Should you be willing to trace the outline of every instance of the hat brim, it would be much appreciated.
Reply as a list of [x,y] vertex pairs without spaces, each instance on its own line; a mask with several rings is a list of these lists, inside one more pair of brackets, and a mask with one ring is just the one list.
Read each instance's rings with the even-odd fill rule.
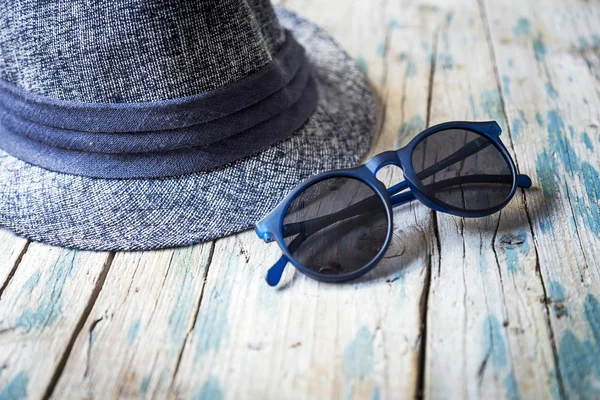
[[182,246],[211,240],[247,229],[276,206],[294,186],[314,174],[327,170],[355,166],[368,150],[375,127],[375,105],[366,77],[334,39],[320,28],[279,6],[277,12],[281,24],[292,32],[297,40],[304,46],[315,69],[319,94],[319,103],[316,110],[300,130],[291,137],[250,157],[216,169],[174,177],[157,179],[99,179],[52,172],[21,161],[0,150],[0,225],[32,240],[65,247],[90,250],[143,250]]

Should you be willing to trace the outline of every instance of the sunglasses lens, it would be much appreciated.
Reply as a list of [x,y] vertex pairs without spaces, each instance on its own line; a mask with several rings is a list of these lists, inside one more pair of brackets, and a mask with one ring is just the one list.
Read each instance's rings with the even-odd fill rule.
[[350,273],[360,269],[373,260],[383,247],[386,240],[388,223],[385,205],[382,199],[365,183],[356,179],[345,177],[335,177],[320,181],[308,187],[295,198],[289,207],[283,221],[283,234],[289,251],[302,265],[317,273],[324,275],[338,275]]
[[509,162],[495,145],[487,137],[465,130],[451,129],[438,132],[428,136],[417,145],[412,155],[412,161],[413,167],[423,187],[421,189],[430,199],[440,201],[450,206],[469,211],[481,211],[490,209],[502,204],[510,194],[513,184],[514,178]]

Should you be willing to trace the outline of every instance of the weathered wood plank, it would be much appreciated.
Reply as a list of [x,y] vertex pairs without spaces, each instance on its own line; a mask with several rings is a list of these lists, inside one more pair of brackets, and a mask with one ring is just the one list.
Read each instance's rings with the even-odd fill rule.
[[26,239],[18,237],[6,230],[0,228],[0,297],[2,294],[2,289],[7,285],[9,276],[14,272],[16,264],[25,251],[28,242]]
[[[319,284],[288,269],[280,288],[270,289],[264,282],[264,273],[280,254],[276,245],[266,245],[249,232],[200,246],[159,252],[118,254],[113,261],[107,253],[81,253],[34,244],[24,253],[26,242],[0,230],[0,262],[0,287],[6,286],[0,300],[0,395],[40,397],[52,389],[54,397],[167,397],[232,398],[415,397],[422,385],[427,398],[470,397],[598,398],[600,388],[600,268],[599,160],[600,78],[599,34],[600,5],[585,1],[501,2],[496,0],[424,1],[363,1],[322,4],[313,0],[289,0],[286,4],[331,31],[367,71],[380,96],[381,136],[372,152],[390,149],[406,142],[427,125],[451,119],[497,119],[506,131],[502,136],[522,171],[532,175],[537,188],[520,193],[503,213],[476,221],[432,213],[417,202],[395,211],[395,241],[385,261],[366,278],[344,285]],[[386,168],[379,176],[386,182],[396,182],[403,176],[398,169]],[[11,265],[25,253],[16,271]]]
[[[485,218],[463,219],[439,213],[437,218],[441,257],[440,269],[433,272],[428,306],[425,393],[429,398],[447,398],[453,396],[464,398],[519,398],[549,398],[554,392],[550,375],[554,367],[552,345],[547,328],[544,305],[540,301],[544,295],[542,283],[536,272],[536,253],[521,190],[509,205],[500,213]],[[436,2],[446,17],[439,29],[439,33],[431,105],[431,124],[451,120],[496,120],[504,129],[503,141],[512,151],[510,138],[486,33],[485,22],[476,0]]]
[[53,394],[53,398],[128,398],[140,396],[165,398],[178,363],[185,339],[195,320],[204,284],[205,273],[212,257],[213,243],[207,243],[181,249],[150,252],[120,253],[116,254],[102,291],[73,347],[63,373]]
[[539,267],[544,282],[559,367],[550,373],[567,398],[598,398],[600,394],[600,273],[600,201],[600,164],[597,152],[600,145],[598,130],[600,115],[600,82],[598,72],[598,55],[600,43],[600,3],[584,1],[544,1],[543,5],[532,2],[518,2],[506,3],[486,1],[494,47],[517,157],[522,169],[530,171],[540,190],[525,193],[539,258]]
[[97,295],[110,262],[110,254],[103,253],[78,252],[32,243],[23,257],[14,275],[8,283],[0,301],[0,393],[9,397],[17,393],[24,397],[41,398],[54,382],[56,372],[60,370],[65,352],[69,350],[71,342],[89,311],[89,307]]
[[[210,398],[218,393],[226,398],[252,397],[273,398],[289,397],[300,398],[350,398],[414,396],[418,387],[422,301],[430,263],[436,262],[433,228],[430,211],[422,207],[411,205],[400,208],[395,214],[395,240],[387,259],[368,276],[358,282],[341,285],[321,284],[296,273],[288,266],[284,280],[278,289],[269,288],[264,282],[264,274],[281,253],[276,245],[266,246],[252,232],[217,241],[214,259],[208,274],[204,298],[196,324],[188,340],[174,384],[175,393],[183,398],[193,394]],[[431,19],[409,3],[385,5],[381,3],[357,2],[337,7],[330,5],[325,9],[314,1],[295,1],[287,4],[327,28],[342,41],[368,72],[388,110],[380,140],[373,152],[394,148],[425,127],[432,41]],[[382,172],[383,181],[397,181],[401,175],[399,169]],[[345,28],[351,22],[352,30]]]

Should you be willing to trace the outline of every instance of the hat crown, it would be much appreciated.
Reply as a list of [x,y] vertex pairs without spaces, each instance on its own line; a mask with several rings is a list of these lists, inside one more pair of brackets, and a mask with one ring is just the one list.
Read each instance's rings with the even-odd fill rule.
[[208,91],[242,79],[268,64],[286,39],[269,0],[175,1],[150,0],[141,2],[134,0],[102,1],[72,0],[57,2],[41,0],[8,0],[0,3],[0,78],[31,92],[63,100],[100,103],[146,102],[184,97]]

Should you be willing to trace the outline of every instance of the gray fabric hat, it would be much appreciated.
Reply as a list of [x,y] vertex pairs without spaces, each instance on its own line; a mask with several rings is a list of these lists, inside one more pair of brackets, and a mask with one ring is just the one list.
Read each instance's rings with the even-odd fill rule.
[[247,229],[273,208],[295,185],[317,172],[357,165],[369,147],[375,124],[374,102],[366,78],[340,46],[322,29],[281,7],[273,8],[268,0],[189,1],[108,2],[23,0],[0,3],[0,225],[30,239],[66,247],[96,250],[136,250],[181,246],[209,240]]

